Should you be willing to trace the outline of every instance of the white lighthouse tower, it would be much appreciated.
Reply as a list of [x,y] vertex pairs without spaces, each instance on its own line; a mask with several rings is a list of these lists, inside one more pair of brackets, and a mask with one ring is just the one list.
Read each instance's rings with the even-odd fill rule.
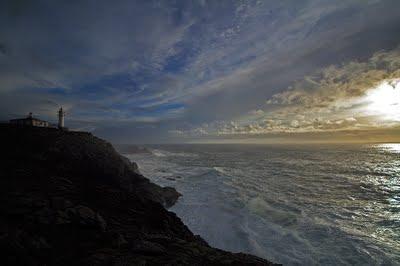
[[63,107],[61,107],[58,112],[58,128],[63,129],[64,127],[64,121],[65,113],[62,108]]

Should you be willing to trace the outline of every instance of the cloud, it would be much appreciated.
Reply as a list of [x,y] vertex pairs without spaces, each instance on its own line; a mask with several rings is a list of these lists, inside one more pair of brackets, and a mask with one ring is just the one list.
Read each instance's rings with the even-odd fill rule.
[[[386,52],[382,51],[374,54],[366,62],[354,61],[338,66],[331,66],[324,68],[310,76],[306,76],[301,80],[296,82],[286,90],[272,95],[266,102],[264,110],[259,109],[253,110],[233,121],[213,123],[185,132],[189,135],[196,132],[202,132],[202,135],[214,136],[247,135],[255,135],[277,133],[295,133],[358,130],[368,130],[380,128],[398,127],[400,123],[399,117],[395,111],[396,105],[390,111],[389,117],[384,117],[385,113],[380,114],[376,108],[370,112],[370,108],[375,106],[382,91],[388,98],[387,92],[400,95],[400,47]],[[389,102],[378,102],[379,106],[389,104]],[[388,101],[384,98],[379,101]]]
[[[258,133],[268,131],[286,131],[311,129],[316,124],[314,119],[325,119],[323,113],[312,117],[304,111],[309,106],[310,112],[331,112],[354,108],[351,103],[335,100],[341,98],[357,97],[363,93],[364,79],[356,73],[366,74],[365,79],[372,83],[387,74],[381,66],[372,68],[373,60],[365,61],[374,51],[394,48],[400,41],[398,33],[400,19],[397,13],[400,2],[387,0],[377,1],[354,0],[329,2],[321,0],[299,1],[156,1],[122,0],[111,4],[107,1],[100,0],[80,3],[39,1],[33,5],[26,2],[3,1],[0,10],[0,91],[1,120],[31,111],[49,109],[48,113],[39,111],[40,115],[51,117],[53,107],[42,104],[42,100],[64,105],[69,107],[69,121],[88,123],[109,138],[119,139],[118,134],[124,130],[146,142],[150,137],[164,139],[177,132],[190,132],[195,136]],[[316,70],[354,60],[353,67],[349,62],[343,67],[332,67],[313,75]],[[384,53],[386,68],[396,67],[396,63]],[[354,116],[348,113],[329,118],[330,122]],[[310,76],[287,91],[287,86],[306,75]],[[345,89],[333,77],[342,79],[353,88]],[[147,134],[132,130],[136,125],[146,129]],[[376,63],[385,64],[377,55]],[[104,124],[111,125],[120,130],[114,130]],[[271,101],[266,107],[266,99]],[[362,69],[371,69],[365,73]]]
[[255,110],[253,110],[249,112],[250,115],[257,116],[261,116],[265,114],[265,112],[263,110],[259,109]]
[[[122,1],[114,5],[110,5],[105,1],[96,1],[95,7],[88,2],[79,4],[69,3],[59,3],[55,4],[40,2],[16,17],[7,12],[7,8],[3,9],[1,21],[8,25],[0,28],[5,43],[12,51],[2,64],[3,68],[12,69],[21,76],[32,76],[31,83],[26,85],[40,87],[44,85],[35,81],[36,77],[63,87],[72,87],[92,82],[106,75],[130,71],[130,61],[139,60],[144,69],[148,67],[155,71],[161,67],[167,58],[174,55],[174,45],[180,41],[190,22],[176,26],[168,18],[166,7],[155,8],[149,3],[140,3],[141,9],[135,8],[135,3],[130,1]],[[21,87],[17,82],[14,87]]]
[[307,76],[301,81],[295,83],[291,89],[274,95],[267,102],[267,104],[274,105],[299,105],[303,108],[328,107],[333,103],[343,99],[348,99],[364,95],[366,91],[375,87],[384,80],[393,80],[400,77],[400,47],[389,52],[379,52],[375,54],[366,62],[351,62],[339,67],[333,66],[324,69],[316,73],[312,76]]

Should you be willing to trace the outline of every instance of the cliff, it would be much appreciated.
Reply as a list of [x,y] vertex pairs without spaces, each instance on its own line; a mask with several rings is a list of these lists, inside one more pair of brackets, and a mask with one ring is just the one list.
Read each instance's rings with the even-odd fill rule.
[[2,251],[1,265],[188,265],[272,265],[267,261],[253,256],[240,253],[236,254],[213,248],[198,236],[193,235],[175,214],[164,209],[176,201],[180,194],[172,188],[162,188],[152,183],[138,172],[136,166],[117,153],[110,144],[88,133],[63,131],[46,128],[23,128],[7,125],[0,125],[1,150],[0,193],[0,247]]

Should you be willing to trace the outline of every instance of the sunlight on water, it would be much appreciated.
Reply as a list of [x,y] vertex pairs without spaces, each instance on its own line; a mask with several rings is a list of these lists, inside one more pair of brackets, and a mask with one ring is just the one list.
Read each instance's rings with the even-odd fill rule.
[[387,143],[385,144],[379,144],[375,146],[378,148],[380,148],[387,151],[395,153],[400,153],[400,143]]
[[366,145],[281,147],[272,146],[232,145],[218,146],[208,145],[160,146],[152,147],[152,155],[130,155],[131,160],[137,161],[141,172],[158,184],[176,187],[184,196],[171,208],[195,234],[199,234],[213,246],[236,252],[248,252],[287,265],[399,265],[400,257],[400,144],[396,143]]

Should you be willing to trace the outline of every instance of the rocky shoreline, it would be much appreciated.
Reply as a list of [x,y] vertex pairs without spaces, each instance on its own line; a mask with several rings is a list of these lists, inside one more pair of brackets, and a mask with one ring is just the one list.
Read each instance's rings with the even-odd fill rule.
[[110,144],[88,133],[63,131],[47,128],[24,128],[7,125],[0,125],[2,153],[0,179],[0,245],[3,253],[1,265],[189,265],[273,265],[266,260],[242,253],[231,253],[210,247],[202,238],[193,234],[176,215],[165,208],[173,205],[181,195],[173,188],[168,187],[164,188],[152,183],[138,172],[137,165],[118,154]]

